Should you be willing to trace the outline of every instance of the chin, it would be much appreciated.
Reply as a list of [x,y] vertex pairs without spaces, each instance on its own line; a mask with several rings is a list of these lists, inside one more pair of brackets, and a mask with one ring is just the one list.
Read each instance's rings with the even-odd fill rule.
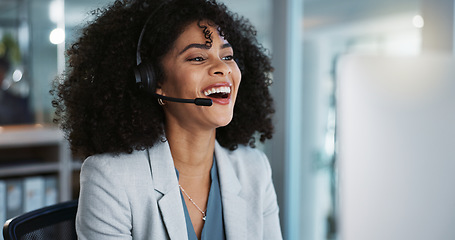
[[234,116],[230,115],[231,116],[217,119],[217,126],[219,127],[223,127],[227,125],[232,121],[232,117]]

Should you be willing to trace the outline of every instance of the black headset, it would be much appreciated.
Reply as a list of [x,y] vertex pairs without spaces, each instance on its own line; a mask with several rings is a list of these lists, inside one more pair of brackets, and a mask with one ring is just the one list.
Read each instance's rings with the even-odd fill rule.
[[154,93],[157,86],[156,83],[156,72],[155,67],[152,63],[146,62],[142,62],[140,51],[141,46],[143,37],[145,33],[146,27],[152,18],[156,13],[159,10],[168,2],[166,0],[160,5],[150,14],[145,23],[141,31],[138,42],[137,46],[136,57],[136,61],[137,65],[134,69],[136,84],[142,89],[150,93]]

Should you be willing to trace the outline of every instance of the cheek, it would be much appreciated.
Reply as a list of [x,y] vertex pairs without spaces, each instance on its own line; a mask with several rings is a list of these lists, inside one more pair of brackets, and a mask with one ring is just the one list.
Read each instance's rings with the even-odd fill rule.
[[165,84],[163,84],[163,86],[167,92],[172,92],[178,94],[183,94],[186,92],[194,92],[194,89],[197,84],[199,78],[198,74],[193,71],[186,71],[183,69],[176,69],[176,70],[168,75],[169,77],[165,79]]
[[233,73],[237,76],[239,83],[241,80],[242,74],[240,69],[238,65],[236,64],[235,63],[235,67],[233,71]]
[[198,88],[199,90],[201,80],[202,78],[197,72],[193,71],[189,71],[179,75],[178,79],[179,80],[175,82],[180,86],[176,87],[178,88],[180,93],[186,95],[188,95],[188,97],[194,97],[194,94],[197,94]]
[[234,76],[233,75],[234,83],[235,84],[237,89],[239,88],[241,81],[242,76],[240,71],[237,67],[237,71],[233,72]]

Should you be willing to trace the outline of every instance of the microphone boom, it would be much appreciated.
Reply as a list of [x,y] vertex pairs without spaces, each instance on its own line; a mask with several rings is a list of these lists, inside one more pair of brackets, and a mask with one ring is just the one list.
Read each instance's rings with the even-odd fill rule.
[[192,103],[199,106],[212,106],[213,103],[211,99],[207,98],[201,98],[189,99],[177,98],[165,96],[155,93],[153,93],[154,96],[163,100],[175,102],[184,103]]

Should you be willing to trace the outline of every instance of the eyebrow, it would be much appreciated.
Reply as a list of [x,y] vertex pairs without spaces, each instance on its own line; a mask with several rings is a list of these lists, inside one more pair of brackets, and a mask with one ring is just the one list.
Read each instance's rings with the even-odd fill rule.
[[[207,50],[211,48],[212,47],[205,45],[207,44],[202,44],[192,43],[194,44],[190,44],[185,47],[179,54],[179,55],[183,53],[189,49],[192,48],[205,49]],[[222,45],[221,48],[222,49],[228,48],[232,48],[232,46],[228,43],[226,43]]]

